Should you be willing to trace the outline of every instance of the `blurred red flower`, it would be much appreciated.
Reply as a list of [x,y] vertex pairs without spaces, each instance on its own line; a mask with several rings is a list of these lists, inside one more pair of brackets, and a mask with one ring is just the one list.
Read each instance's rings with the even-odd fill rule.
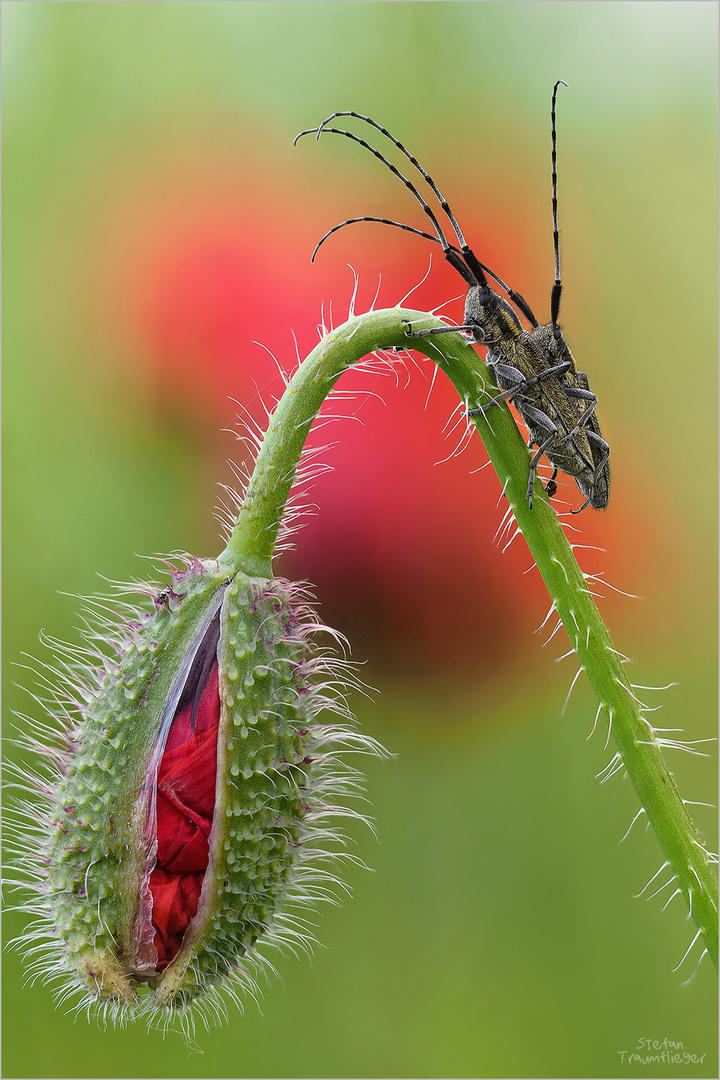
[[[335,470],[316,481],[311,496],[321,511],[307,523],[293,551],[284,556],[280,572],[312,581],[328,622],[347,632],[358,654],[415,678],[444,674],[502,677],[515,662],[514,640],[526,640],[544,612],[543,588],[537,574],[523,576],[531,561],[520,537],[503,557],[489,542],[504,513],[497,480],[490,468],[478,473],[487,458],[476,436],[462,454],[437,465],[461,442],[464,424],[453,387],[423,358],[396,381],[353,371],[342,378],[340,389],[358,391],[354,404],[331,399],[328,411],[354,417],[312,434],[311,441],[337,443],[324,457]],[[209,431],[227,422],[229,396],[241,402],[264,424],[257,396],[270,408],[284,388],[268,349],[287,372],[296,365],[294,331],[301,357],[315,344],[321,308],[339,324],[347,315],[352,287],[351,271],[337,273],[337,255],[326,249],[312,266],[309,257],[322,229],[347,216],[347,192],[343,202],[319,193],[296,182],[283,190],[281,166],[268,162],[249,170],[223,160],[171,181],[164,174],[125,202],[118,216],[118,276],[113,283],[115,308],[134,335],[134,347],[147,362],[159,411],[203,414]],[[431,275],[408,300],[408,305],[427,310],[463,293],[462,281],[429,244],[378,225],[357,225],[341,233],[342,253],[358,270],[360,284],[357,312],[368,308],[381,270],[382,284],[376,307],[397,304],[435,257]],[[504,270],[502,252],[524,249],[518,221],[497,219],[482,240],[482,259]],[[444,311],[462,318],[462,296]],[[559,490],[576,504],[574,484]],[[451,415],[450,435],[442,434]]]

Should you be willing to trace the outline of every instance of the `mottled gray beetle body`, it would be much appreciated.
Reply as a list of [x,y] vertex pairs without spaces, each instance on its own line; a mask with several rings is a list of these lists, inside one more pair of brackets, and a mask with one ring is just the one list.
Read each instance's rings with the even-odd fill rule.
[[[562,335],[555,337],[553,324],[535,327],[532,331],[524,330],[512,306],[498,295],[474,285],[467,293],[463,328],[472,335],[474,341],[487,347],[486,361],[492,370],[503,397],[510,398],[527,426],[530,436],[530,446],[544,447],[542,452],[556,469],[573,477],[589,505],[601,510],[608,504],[610,477],[607,448],[597,417],[586,374],[576,368],[573,356]],[[534,475],[533,465],[528,497],[532,503],[531,487]],[[566,370],[548,374],[562,364]]]

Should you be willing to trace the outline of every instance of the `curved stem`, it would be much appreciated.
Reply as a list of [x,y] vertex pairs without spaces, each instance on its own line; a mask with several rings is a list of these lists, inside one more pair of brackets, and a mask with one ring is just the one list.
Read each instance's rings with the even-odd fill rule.
[[[529,452],[506,403],[473,418],[514,515],[608,723],[618,751],[612,765],[626,769],[664,851],[668,868],[686,901],[715,965],[718,958],[718,883],[711,857],[702,843],[663,758],[660,742],[633,692],[565,534],[540,482],[536,480],[532,510],[526,498]],[[476,352],[459,334],[451,332],[422,339],[407,339],[403,319],[424,330],[445,325],[425,313],[395,308],[353,318],[326,336],[299,367],[272,416],[238,519],[221,560],[250,574],[269,576],[280,521],[312,421],[342,372],[364,356],[379,349],[398,347],[418,350],[437,362],[453,383],[466,407],[475,407],[497,391],[490,372]]]

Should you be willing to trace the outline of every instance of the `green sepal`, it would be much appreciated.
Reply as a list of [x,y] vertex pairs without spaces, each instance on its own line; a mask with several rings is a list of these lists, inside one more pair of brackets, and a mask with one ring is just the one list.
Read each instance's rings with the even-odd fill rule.
[[195,563],[191,570],[173,577],[173,587],[156,598],[156,611],[127,633],[117,662],[108,661],[96,693],[83,705],[82,720],[73,733],[74,753],[55,791],[56,809],[52,819],[48,866],[48,897],[55,926],[66,945],[66,961],[96,995],[134,1002],[136,980],[152,963],[152,941],[142,908],[148,904],[147,881],[154,857],[149,817],[155,780],[165,740],[191,661],[217,608],[228,581],[227,570],[220,570],[215,562]]

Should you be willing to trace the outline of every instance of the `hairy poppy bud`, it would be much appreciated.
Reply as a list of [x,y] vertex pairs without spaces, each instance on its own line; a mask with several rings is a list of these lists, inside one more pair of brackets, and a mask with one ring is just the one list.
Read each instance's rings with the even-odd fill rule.
[[252,971],[263,961],[255,943],[297,937],[297,918],[285,915],[286,903],[311,897],[332,875],[323,870],[323,819],[349,810],[332,805],[333,796],[351,793],[354,773],[337,760],[338,748],[375,749],[376,744],[345,726],[320,724],[317,714],[329,707],[345,714],[343,700],[332,688],[337,682],[337,663],[315,648],[311,636],[319,626],[300,589],[283,580],[248,576],[221,563],[192,560],[173,576],[171,587],[155,596],[154,611],[116,633],[113,656],[85,674],[86,689],[38,831],[43,840],[25,855],[35,867],[38,923],[26,937],[31,941],[44,932],[57,974],[85,990],[83,1004],[99,999],[113,1015],[129,1011],[170,1015],[198,999],[238,983],[252,986]]

